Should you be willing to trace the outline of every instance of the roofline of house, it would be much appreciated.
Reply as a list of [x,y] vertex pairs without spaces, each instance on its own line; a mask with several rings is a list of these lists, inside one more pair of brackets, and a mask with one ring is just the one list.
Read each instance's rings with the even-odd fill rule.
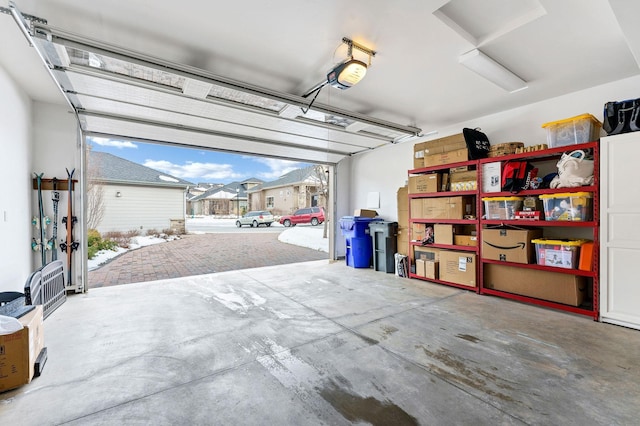
[[90,179],[89,182],[97,184],[113,184],[129,186],[138,186],[161,187],[180,188],[185,189],[193,185],[192,184],[186,183],[179,183],[167,182],[159,183],[140,181],[123,180],[105,179]]

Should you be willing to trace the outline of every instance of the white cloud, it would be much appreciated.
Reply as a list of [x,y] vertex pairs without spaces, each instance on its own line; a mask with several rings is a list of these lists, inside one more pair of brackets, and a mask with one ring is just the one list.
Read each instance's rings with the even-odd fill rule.
[[146,160],[143,165],[166,173],[176,177],[188,180],[205,181],[214,181],[235,180],[245,178],[241,173],[234,172],[232,165],[226,164],[191,162],[187,162],[183,165],[175,164],[165,160]]
[[270,171],[258,173],[257,177],[258,177],[266,181],[274,180],[279,178],[283,175],[292,171],[306,166],[306,164],[304,163],[287,160],[276,159],[257,157],[245,157],[250,158],[269,167]]
[[113,140],[108,138],[94,137],[87,138],[93,143],[97,145],[115,147],[119,149],[128,148],[133,148],[137,149],[138,147],[136,144],[129,141],[125,141]]

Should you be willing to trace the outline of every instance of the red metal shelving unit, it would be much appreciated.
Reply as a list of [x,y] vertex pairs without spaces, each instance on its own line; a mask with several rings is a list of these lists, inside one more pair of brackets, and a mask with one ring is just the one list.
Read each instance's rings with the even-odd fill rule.
[[[477,171],[477,191],[453,191],[430,193],[409,194],[409,225],[410,229],[409,248],[409,277],[472,291],[482,294],[496,296],[513,300],[591,317],[595,320],[599,319],[598,305],[599,285],[599,141],[503,156],[409,170],[408,175],[414,175],[441,172],[454,168],[466,166]],[[558,268],[535,264],[524,264],[500,261],[482,258],[482,228],[489,225],[511,225],[525,228],[530,227],[548,228],[556,230],[562,228],[591,229],[594,244],[592,271]],[[482,192],[482,165],[496,161],[525,160],[536,163],[542,163],[556,161],[566,152],[580,149],[592,150],[594,158],[594,181],[593,185],[568,188],[525,190],[514,194],[510,192],[500,192],[486,193]],[[431,279],[419,276],[411,272],[411,266],[414,262],[413,247],[422,246],[421,242],[412,241],[411,230],[413,223],[438,224],[459,224],[476,225],[478,246],[467,246],[436,244],[426,245],[430,247],[472,253],[476,253],[476,288],[437,279]],[[498,264],[521,268],[566,274],[584,277],[591,281],[592,288],[592,301],[581,306],[573,306],[494,289],[486,288],[483,279],[484,264]],[[483,197],[524,196],[535,196],[547,194],[572,193],[575,192],[592,192],[593,217],[591,221],[502,220],[491,220],[481,219],[484,208]],[[411,200],[425,198],[448,197],[454,196],[474,196],[476,201],[476,219],[445,219],[411,218]]]
[[[478,173],[479,183],[482,178],[482,165],[496,161],[523,160],[534,162],[556,161],[565,152],[581,149],[593,151],[594,163],[594,185],[568,188],[525,190],[514,194],[510,192],[479,193],[479,199],[485,197],[516,196],[524,196],[580,192],[588,192],[592,193],[593,220],[589,221],[558,221],[536,220],[492,220],[480,219],[479,234],[479,241],[482,241],[482,230],[485,225],[510,225],[522,227],[559,228],[591,228],[594,245],[591,271],[550,267],[536,264],[523,264],[484,259],[480,254],[479,269],[479,293],[507,298],[521,302],[561,310],[591,317],[595,320],[599,319],[598,305],[599,287],[599,153],[599,142],[590,142],[582,144],[573,145],[479,160]],[[492,263],[521,268],[533,269],[586,277],[591,280],[592,289],[592,299],[590,303],[578,307],[488,288],[484,287],[484,265]],[[482,212],[483,205],[479,205],[479,212]]]
[[[411,266],[415,263],[413,248],[423,246],[420,241],[412,241],[412,227],[413,223],[435,224],[474,225],[477,232],[480,226],[477,214],[479,206],[479,187],[475,190],[467,191],[444,191],[429,193],[421,193],[409,194],[409,225],[410,229],[409,240],[409,254],[410,252],[409,276],[416,279],[472,291],[478,293],[480,288],[479,283],[479,245],[473,246],[452,245],[444,244],[428,244],[423,247],[444,249],[448,250],[472,253],[476,255],[475,269],[476,287],[451,282],[439,279],[435,279],[423,277],[411,272]],[[475,197],[476,209],[476,217],[473,219],[445,219],[423,218],[412,218],[411,213],[411,200],[416,199],[451,197],[457,197],[459,196],[471,196]],[[409,170],[407,175],[416,175],[448,171],[453,168],[464,167],[474,170],[478,173],[479,165],[479,160],[470,160],[468,161],[455,163]],[[478,178],[477,182],[481,182]]]

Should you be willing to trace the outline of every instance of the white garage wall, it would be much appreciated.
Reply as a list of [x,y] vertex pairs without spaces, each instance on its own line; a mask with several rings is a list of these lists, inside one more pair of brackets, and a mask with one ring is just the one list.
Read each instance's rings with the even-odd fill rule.
[[32,158],[31,111],[32,105],[29,98],[10,78],[0,66],[0,93],[2,97],[0,104],[0,138],[2,146],[2,155],[0,159],[0,179],[3,183],[0,205],[0,231],[3,241],[0,247],[0,291],[23,291],[25,281],[31,271],[31,244],[32,232],[30,220],[31,170]]
[[[98,227],[98,232],[115,231],[125,232],[135,230],[145,235],[147,230],[152,229],[159,231],[170,228],[170,219],[184,219],[184,190],[179,188],[144,187],[125,185],[104,185],[104,202],[105,210],[103,219]],[[120,191],[120,197],[115,196]]]
[[[423,123],[420,127],[425,131],[438,130],[438,134],[425,140],[438,138],[461,132],[464,127],[480,127],[487,135],[492,144],[517,141],[524,142],[527,146],[546,142],[546,131],[540,127],[544,123],[583,114],[590,113],[601,121],[604,102],[640,97],[640,75],[616,82],[607,84],[501,113],[483,117],[442,129],[433,129]],[[351,174],[349,210],[366,206],[368,192],[380,192],[380,205],[379,214],[387,220],[397,220],[397,210],[396,193],[398,188],[405,185],[407,178],[407,170],[413,168],[412,157],[414,144],[423,140],[416,141],[385,147],[369,153],[354,156],[351,160]]]
[[[32,172],[44,173],[44,178],[57,178],[63,180],[67,179],[66,167],[70,171],[75,168],[74,179],[80,180],[82,161],[79,148],[80,140],[78,133],[78,123],[75,115],[68,106],[38,102],[34,102],[33,107],[33,133],[34,139]],[[73,252],[72,264],[74,269],[72,283],[77,284],[81,282],[83,260],[86,242],[82,239],[83,233],[82,187],[78,184],[74,185],[73,215],[77,217],[77,222],[74,226],[73,231],[74,240],[80,243],[78,250]],[[66,231],[62,222],[62,217],[67,216],[68,198],[66,191],[60,191],[60,196],[58,218],[58,243],[66,238]],[[43,191],[43,201],[45,214],[53,219],[53,208],[51,198],[51,191]],[[32,191],[32,213],[37,216],[38,203],[36,191]],[[41,266],[40,253],[33,253],[33,270]],[[66,254],[58,250],[58,258],[66,259]],[[52,230],[50,226],[47,231],[50,237]]]

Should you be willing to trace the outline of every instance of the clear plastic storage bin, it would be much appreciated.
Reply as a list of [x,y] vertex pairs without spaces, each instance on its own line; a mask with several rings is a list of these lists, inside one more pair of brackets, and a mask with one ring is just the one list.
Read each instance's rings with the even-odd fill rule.
[[491,220],[501,219],[504,220],[511,220],[515,218],[515,212],[519,211],[522,207],[523,197],[509,196],[511,197],[488,197],[482,198],[485,208],[485,215],[486,219]]
[[592,114],[584,114],[579,116],[546,123],[541,126],[547,130],[547,141],[550,148],[584,143],[599,140],[602,124]]
[[531,242],[535,244],[537,264],[547,266],[571,269],[577,268],[578,264],[579,254],[581,245],[587,240],[562,240],[540,239],[533,239]]
[[576,192],[574,193],[568,193],[546,194],[540,195],[539,198],[543,201],[545,216],[545,220],[550,221],[591,221],[593,216],[592,199],[592,193],[588,192]]

